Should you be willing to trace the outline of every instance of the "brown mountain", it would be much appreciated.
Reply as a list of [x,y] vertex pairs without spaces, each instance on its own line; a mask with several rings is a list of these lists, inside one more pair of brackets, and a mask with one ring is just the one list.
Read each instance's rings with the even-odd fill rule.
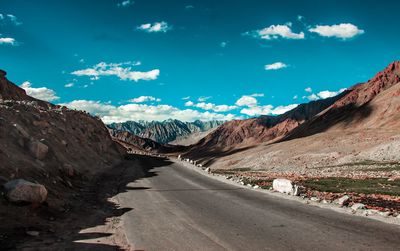
[[198,156],[200,153],[204,156],[222,153],[226,154],[235,149],[249,147],[264,142],[271,142],[279,139],[286,135],[301,124],[309,120],[322,111],[346,94],[346,91],[338,96],[322,100],[314,101],[306,104],[302,104],[290,111],[278,116],[262,116],[255,118],[244,120],[234,120],[225,123],[194,145],[189,153],[194,153]]
[[[185,155],[192,159],[213,160],[235,153],[243,151],[241,158],[246,154],[251,155],[252,148],[256,148],[259,155],[266,149],[274,148],[285,153],[285,148],[278,147],[285,145],[288,149],[286,141],[295,139],[304,138],[304,150],[312,144],[317,147],[313,150],[324,148],[323,144],[319,145],[315,142],[307,142],[307,137],[332,131],[336,132],[344,130],[348,133],[341,132],[351,138],[354,131],[359,133],[373,130],[376,135],[381,131],[385,130],[385,139],[392,137],[387,134],[387,130],[392,130],[395,136],[400,127],[399,107],[400,81],[400,62],[394,62],[381,72],[365,83],[356,85],[335,97],[303,104],[284,114],[277,116],[262,116],[258,118],[226,122],[212,133],[198,142]],[[289,159],[289,152],[284,156]],[[381,140],[375,144],[382,144]],[[367,146],[373,147],[373,144]]]
[[347,94],[342,96],[338,100],[322,113],[308,121],[291,132],[285,139],[291,139],[306,136],[336,128],[358,130],[370,128],[394,128],[398,127],[400,123],[398,109],[399,95],[398,91],[400,79],[400,60],[392,63],[382,71],[377,74],[371,79],[365,83],[355,85],[348,90]]

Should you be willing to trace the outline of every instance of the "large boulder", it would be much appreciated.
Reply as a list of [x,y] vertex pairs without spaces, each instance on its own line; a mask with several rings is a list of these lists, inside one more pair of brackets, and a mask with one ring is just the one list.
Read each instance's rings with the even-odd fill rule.
[[7,182],[4,186],[6,191],[6,195],[9,201],[14,202],[29,202],[34,204],[38,204],[44,202],[47,198],[48,193],[46,189],[43,185],[30,182],[23,179],[18,179]]
[[299,186],[296,185],[291,181],[287,179],[283,179],[281,178],[279,179],[274,179],[273,182],[273,190],[277,191],[281,193],[284,193],[296,196],[299,195],[300,191]]
[[41,142],[36,140],[29,142],[29,149],[32,155],[36,158],[40,160],[42,160],[45,158],[47,154],[49,149],[48,146]]

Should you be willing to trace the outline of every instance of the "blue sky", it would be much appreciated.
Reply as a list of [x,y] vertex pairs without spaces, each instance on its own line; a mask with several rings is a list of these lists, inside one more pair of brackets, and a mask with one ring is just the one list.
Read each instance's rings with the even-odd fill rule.
[[74,108],[86,110],[102,117],[105,122],[131,120],[161,120],[169,118],[176,118],[181,120],[246,118],[263,114],[276,115],[292,108],[297,104],[331,96],[354,84],[366,81],[392,61],[399,59],[400,49],[399,34],[400,21],[397,17],[400,4],[395,1],[255,1],[248,0],[162,1],[148,0],[48,1],[0,0],[0,68],[7,71],[9,79],[22,86],[32,95]]

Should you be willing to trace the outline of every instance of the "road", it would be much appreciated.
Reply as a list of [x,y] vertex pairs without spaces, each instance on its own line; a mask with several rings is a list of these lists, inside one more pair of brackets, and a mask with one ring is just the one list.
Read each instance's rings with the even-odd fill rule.
[[118,198],[122,206],[134,208],[123,216],[124,226],[128,240],[136,250],[277,250],[400,250],[400,227],[369,219],[340,213],[330,210],[304,204],[296,201],[279,198],[267,194],[225,183],[198,173],[178,163],[150,157],[138,157],[135,163],[128,171],[127,177],[136,178],[133,182],[127,183],[125,191],[119,194]]

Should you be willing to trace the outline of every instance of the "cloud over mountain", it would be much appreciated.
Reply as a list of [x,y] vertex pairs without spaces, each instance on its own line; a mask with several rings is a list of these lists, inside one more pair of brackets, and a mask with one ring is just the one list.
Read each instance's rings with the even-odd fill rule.
[[37,87],[39,88],[32,87],[32,84],[28,81],[26,81],[19,86],[24,89],[28,95],[41,100],[49,101],[54,101],[59,99],[54,90],[46,88],[47,87]]

